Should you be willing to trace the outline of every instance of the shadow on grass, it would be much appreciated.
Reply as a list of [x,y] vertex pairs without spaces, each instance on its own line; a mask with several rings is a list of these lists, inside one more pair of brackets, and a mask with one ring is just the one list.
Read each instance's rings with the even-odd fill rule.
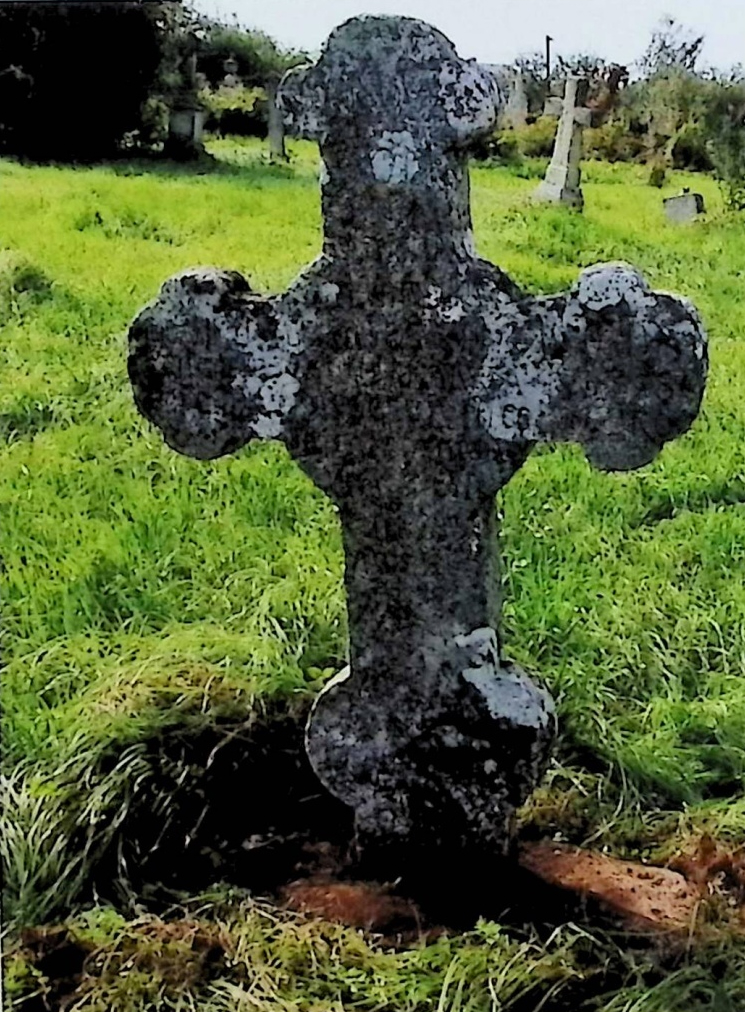
[[[505,859],[473,846],[464,850],[461,841],[420,839],[393,846],[357,836],[352,810],[328,793],[312,771],[304,746],[304,728],[309,706],[292,706],[253,724],[225,721],[197,730],[184,725],[169,728],[143,743],[143,756],[149,770],[108,848],[91,871],[91,895],[120,907],[144,903],[159,914],[181,893],[201,893],[220,881],[268,898],[279,897],[290,883],[309,881],[389,883],[392,895],[415,902],[425,925],[444,925],[457,930],[470,929],[482,916],[547,937],[561,924],[603,920],[596,905],[540,880],[517,864],[517,851]],[[118,755],[112,752],[99,771],[104,775],[117,764]]]
[[216,176],[242,178],[248,181],[295,179],[298,174],[296,166],[291,159],[286,163],[271,163],[266,155],[252,153],[243,157],[237,155],[233,158],[226,156],[218,158],[206,151],[198,157],[187,161],[179,161],[156,154],[151,156],[124,156],[96,161],[61,162],[52,160],[37,160],[18,155],[8,155],[4,156],[22,166],[35,166],[71,169],[82,172],[105,169],[119,176],[138,176],[149,175],[165,180],[176,180],[199,176]]
[[118,176],[150,175],[169,180],[205,175],[244,178],[250,181],[295,179],[297,168],[290,162],[281,164],[270,162],[266,156],[258,155],[249,155],[244,158],[216,157],[206,152],[199,157],[187,162],[181,162],[165,158],[139,158],[103,163]]
[[745,482],[735,479],[731,481],[719,481],[703,489],[686,490],[678,492],[660,491],[650,498],[650,502],[645,510],[632,526],[637,527],[649,526],[664,521],[673,519],[681,513],[701,513],[721,507],[727,507],[745,504]]

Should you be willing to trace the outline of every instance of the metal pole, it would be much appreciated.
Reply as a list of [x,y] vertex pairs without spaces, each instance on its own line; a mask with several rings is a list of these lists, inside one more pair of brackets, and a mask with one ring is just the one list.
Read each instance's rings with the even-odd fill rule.
[[551,71],[551,44],[553,40],[552,36],[546,35],[546,79],[547,85],[550,81]]

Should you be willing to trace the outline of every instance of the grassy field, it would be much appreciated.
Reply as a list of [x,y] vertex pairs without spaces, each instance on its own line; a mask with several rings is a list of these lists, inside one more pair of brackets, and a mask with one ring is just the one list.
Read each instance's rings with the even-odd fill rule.
[[[148,743],[175,730],[196,735],[304,702],[343,664],[345,635],[341,540],[335,511],[277,444],[260,444],[212,464],[187,460],[171,452],[134,410],[124,366],[127,322],[167,276],[186,266],[212,264],[239,269],[258,291],[279,291],[320,249],[316,154],[310,145],[295,144],[290,167],[268,167],[254,144],[212,143],[219,162],[200,171],[126,164],[75,170],[0,162],[0,317],[3,363],[0,379],[0,533],[2,560],[4,806],[0,846],[5,867],[6,989],[10,1008],[43,983],[17,943],[21,929],[63,920],[93,954],[71,1009],[385,1010],[575,1009],[644,1012],[738,1012],[745,1007],[745,946],[720,929],[673,958],[570,923],[546,937],[481,922],[473,931],[391,952],[353,931],[279,913],[227,883],[199,896],[183,897],[170,935],[119,866],[120,892],[104,901],[91,892],[91,867],[114,847],[156,773]],[[593,261],[623,259],[641,267],[654,286],[686,294],[699,306],[710,336],[712,366],[704,409],[694,428],[643,471],[622,476],[594,472],[574,446],[538,449],[501,497],[506,654],[546,679],[558,701],[563,736],[548,777],[523,815],[524,825],[558,838],[663,862],[706,832],[733,846],[745,844],[745,544],[745,233],[742,218],[724,213],[714,181],[677,174],[668,189],[690,184],[706,195],[708,220],[686,228],[670,227],[640,168],[592,163],[585,168],[585,214],[529,205],[536,168],[473,168],[474,221],[478,249],[531,292],[559,291]],[[186,924],[219,943],[222,961],[208,972]],[[200,771],[184,765],[183,777],[198,787]]]

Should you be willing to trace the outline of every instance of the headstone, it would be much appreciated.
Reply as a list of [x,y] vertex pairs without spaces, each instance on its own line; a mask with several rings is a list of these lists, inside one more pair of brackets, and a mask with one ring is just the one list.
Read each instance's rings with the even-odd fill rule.
[[686,430],[698,413],[705,380],[707,346],[696,311],[684,298],[652,292],[635,270],[619,263],[592,267],[563,295],[528,297],[501,271],[474,254],[468,191],[468,145],[493,128],[496,111],[492,77],[461,58],[443,34],[416,19],[371,16],[352,19],[331,34],[316,65],[289,72],[279,90],[286,123],[297,134],[319,142],[323,159],[324,252],[282,295],[262,297],[235,271],[190,269],[170,279],[131,326],[129,370],[137,405],[177,451],[203,460],[234,452],[254,438],[281,439],[308,475],[338,506],[345,552],[350,666],[328,684],[317,700],[307,727],[306,747],[316,773],[330,791],[354,808],[361,838],[426,842],[427,847],[470,841],[504,854],[509,846],[514,813],[536,784],[548,761],[556,723],[548,693],[500,654],[495,495],[521,466],[536,443],[564,440],[582,443],[592,464],[623,471],[649,463],[666,441]]
[[268,106],[268,136],[270,161],[275,162],[279,161],[286,162],[288,158],[285,143],[285,132],[283,118],[277,102],[277,91],[280,79],[278,75],[274,75],[270,73],[265,82]]
[[517,71],[513,71],[510,76],[504,120],[510,126],[516,129],[520,129],[526,125],[529,111],[529,102],[523,74]]
[[548,84],[542,112],[543,116],[559,119],[562,113],[564,101],[564,95],[566,82],[558,81],[552,79]]
[[689,223],[705,212],[705,206],[703,194],[685,191],[681,194],[662,200],[666,216],[670,222],[678,224]]
[[[541,89],[530,86],[534,81],[528,73],[518,70],[513,65],[497,64],[479,64],[480,68],[494,78],[499,95],[497,125],[498,129],[512,128],[519,129],[526,125],[530,116],[541,111],[535,107],[535,94]],[[533,98],[533,108],[531,108],[531,98]]]
[[546,99],[544,104],[543,115],[547,117],[559,119],[561,117],[564,103],[563,97],[559,96],[549,95]]
[[240,87],[242,82],[238,75],[239,65],[237,60],[233,55],[224,60],[223,65],[224,75],[222,86],[230,88]]
[[198,156],[203,150],[203,133],[206,114],[205,110],[195,104],[185,103],[172,109],[169,114],[169,128],[166,152],[169,156],[178,159],[194,157]]
[[197,53],[193,52],[184,59],[182,74],[182,92],[174,97],[169,113],[168,134],[164,152],[170,157],[181,160],[197,157],[203,152],[203,134],[206,112],[196,99],[197,83]]
[[588,88],[587,80],[570,76],[566,82],[564,98],[551,161],[544,179],[535,192],[535,199],[546,202],[559,202],[579,209],[583,208],[584,200],[580,185],[582,150],[582,135],[584,127],[590,125],[592,115],[590,110],[584,107]]

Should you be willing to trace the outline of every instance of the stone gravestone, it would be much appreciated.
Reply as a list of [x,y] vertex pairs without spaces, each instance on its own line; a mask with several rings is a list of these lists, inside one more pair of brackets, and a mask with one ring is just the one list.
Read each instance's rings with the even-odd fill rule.
[[705,213],[705,205],[703,195],[699,193],[694,193],[684,190],[681,194],[662,200],[666,216],[669,221],[676,224],[684,224],[693,221],[700,215]]
[[544,179],[535,192],[535,199],[547,202],[559,202],[579,209],[583,208],[584,200],[580,185],[583,128],[591,123],[592,111],[584,107],[589,83],[584,79],[570,76],[566,82],[564,98],[552,158]]
[[129,370],[137,405],[179,452],[204,460],[233,452],[255,438],[281,439],[309,476],[338,504],[346,561],[350,666],[325,687],[310,716],[306,741],[311,763],[327,789],[354,808],[361,838],[458,844],[468,841],[506,853],[515,808],[525,800],[546,767],[555,727],[554,707],[547,693],[500,654],[495,495],[521,467],[536,442],[579,441],[596,467],[625,470],[649,463],[667,440],[686,430],[698,413],[706,372],[706,343],[695,309],[680,297],[652,292],[634,269],[618,264],[589,268],[567,294],[536,298],[523,294],[503,272],[474,254],[468,193],[468,143],[491,129],[496,115],[492,77],[460,58],[444,35],[415,19],[362,16],[333,31],[316,65],[288,73],[279,92],[286,123],[296,133],[319,142],[323,159],[324,252],[282,295],[262,297],[235,271],[190,269],[170,279],[131,325]]
[[222,83],[222,87],[233,88],[237,88],[241,86],[242,82],[238,74],[239,68],[239,64],[236,58],[231,54],[228,58],[223,61],[223,65],[224,77]]
[[270,162],[281,161],[286,162],[288,158],[285,143],[285,134],[283,118],[278,103],[277,96],[280,74],[269,72],[266,77],[265,84],[268,106],[268,138]]
[[507,124],[514,128],[519,129],[526,125],[529,111],[529,101],[523,74],[513,70],[508,79],[508,92],[504,119]]
[[203,136],[206,111],[195,103],[184,100],[175,104],[169,114],[168,135],[166,146],[166,155],[178,159],[186,159],[199,156],[203,150]]
[[545,116],[558,119],[561,115],[563,107],[565,81],[562,86],[561,82],[551,81],[548,86],[548,92],[545,98],[542,115]]
[[185,60],[182,72],[182,89],[173,97],[168,119],[168,135],[165,145],[165,153],[169,156],[180,160],[198,157],[203,151],[203,134],[206,112],[196,98],[197,82],[197,54],[192,52]]

